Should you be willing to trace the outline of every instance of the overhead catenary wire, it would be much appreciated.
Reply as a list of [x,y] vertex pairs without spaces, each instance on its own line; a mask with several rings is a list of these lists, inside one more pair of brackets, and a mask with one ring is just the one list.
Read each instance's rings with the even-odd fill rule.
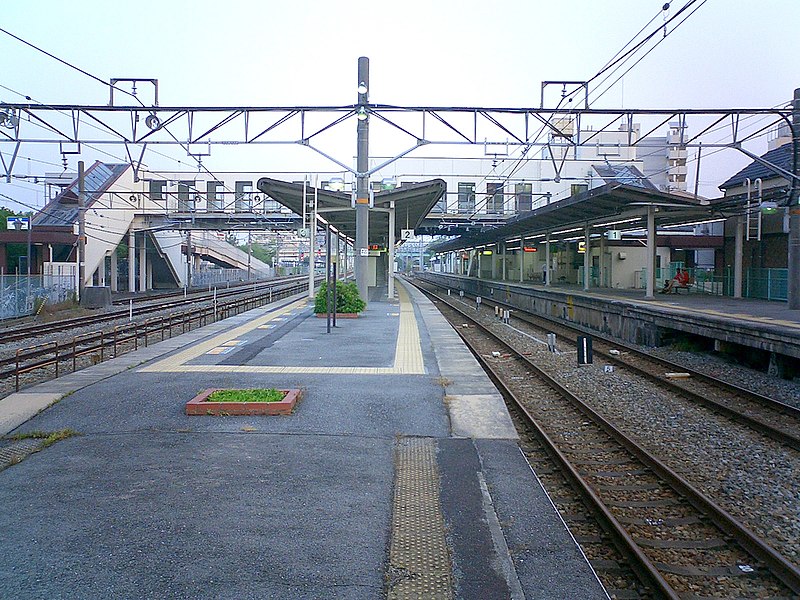
[[[4,33],[26,45],[67,66],[92,79],[110,88],[129,95],[138,101],[141,106],[145,106],[143,102],[135,94],[122,89],[83,69],[47,51],[0,27],[0,32]],[[190,155],[188,144],[181,143],[173,133],[166,127],[161,127],[165,132]],[[202,169],[212,177],[216,177],[202,162],[198,157],[194,157],[197,164],[198,169]],[[122,158],[116,157],[108,153],[88,145],[89,148],[123,162],[130,162]],[[223,187],[229,191],[233,191],[227,185]],[[31,100],[30,96],[22,95],[27,99]],[[166,157],[181,163],[177,159]],[[43,103],[38,103],[44,106],[50,106]]]
[[1,27],[0,32],[1,32],[43,54],[72,69],[94,80],[107,87],[128,95],[134,98],[143,106],[145,106],[139,98],[134,94],[123,89],[117,87],[95,75],[65,60],[24,39]]

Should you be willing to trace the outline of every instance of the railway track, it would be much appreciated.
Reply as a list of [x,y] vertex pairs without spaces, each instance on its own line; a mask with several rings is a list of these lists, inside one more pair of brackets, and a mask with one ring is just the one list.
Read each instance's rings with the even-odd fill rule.
[[[598,525],[587,526],[585,512],[568,507],[565,519],[572,525],[605,585],[617,598],[793,598],[800,594],[800,571],[793,564],[673,470],[642,447],[536,365],[534,360],[473,318],[475,310],[459,308],[455,299],[435,298],[441,310],[448,317],[506,396],[528,432],[556,463],[561,477],[570,482]],[[621,566],[618,558],[607,550],[608,545],[596,541],[607,536],[628,567]],[[632,584],[623,572],[629,567],[639,581]],[[592,543],[607,549],[595,552]]]
[[255,294],[281,290],[286,286],[292,286],[298,283],[308,282],[308,277],[287,278],[210,291],[194,292],[185,296],[181,293],[165,294],[153,296],[143,296],[137,299],[119,300],[114,302],[115,306],[128,305],[128,308],[104,311],[101,313],[44,323],[16,326],[12,329],[0,330],[0,338],[3,344],[47,336],[51,334],[127,318],[138,317],[171,310],[179,310],[200,302],[218,301],[251,293]]
[[[159,303],[140,308],[133,316],[140,317],[135,321],[92,331],[88,331],[66,338],[35,343],[37,339],[57,333],[128,318],[129,311],[113,311],[84,318],[70,319],[27,329],[12,339],[28,341],[33,345],[17,347],[15,351],[0,358],[0,382],[5,393],[0,392],[1,396],[24,387],[60,376],[117,356],[143,345],[170,337],[177,331],[181,333],[299,293],[307,288],[307,277],[270,282],[255,289],[249,285],[247,289],[227,290],[223,293],[196,295],[186,301]],[[154,312],[161,314],[145,319],[140,318]],[[10,341],[4,334],[3,342]],[[164,314],[174,308],[180,309]]]
[[[659,387],[710,409],[771,438],[795,450],[800,450],[800,409],[690,368],[652,355],[624,342],[608,339],[597,333],[573,327],[568,324],[528,313],[510,305],[491,299],[481,299],[482,310],[492,310],[495,306],[510,311],[513,322],[531,327],[543,337],[548,333],[555,333],[560,339],[576,346],[578,336],[591,335],[593,342],[593,354],[606,364],[627,370],[652,382]],[[431,290],[430,284],[426,284],[426,289]]]

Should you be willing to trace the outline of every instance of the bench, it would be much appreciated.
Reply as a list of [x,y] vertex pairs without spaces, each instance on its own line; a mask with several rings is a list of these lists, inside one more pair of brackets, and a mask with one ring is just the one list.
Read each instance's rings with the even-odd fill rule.
[[694,282],[691,278],[687,283],[683,284],[675,283],[672,287],[672,292],[677,294],[679,290],[685,290],[688,294],[694,285]]

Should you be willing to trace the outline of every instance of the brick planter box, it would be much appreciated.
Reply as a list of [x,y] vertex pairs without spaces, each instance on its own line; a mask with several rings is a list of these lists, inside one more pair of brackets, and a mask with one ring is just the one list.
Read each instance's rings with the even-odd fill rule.
[[186,414],[191,416],[204,415],[230,416],[253,415],[290,415],[301,396],[301,390],[297,389],[280,390],[286,394],[282,401],[274,402],[215,402],[207,401],[208,397],[220,389],[207,389],[186,403],[185,408]]

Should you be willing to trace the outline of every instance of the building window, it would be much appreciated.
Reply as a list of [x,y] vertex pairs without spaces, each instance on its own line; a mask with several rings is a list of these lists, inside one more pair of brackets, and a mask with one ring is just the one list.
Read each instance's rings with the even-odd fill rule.
[[532,184],[528,183],[515,183],[516,208],[516,212],[524,212],[532,210]]
[[190,212],[195,210],[193,195],[193,190],[195,185],[195,181],[178,181],[178,212]]
[[151,201],[155,202],[159,202],[164,200],[164,193],[167,181],[153,180],[149,180],[149,197]]
[[252,212],[252,194],[253,186],[251,181],[235,181],[235,212]]
[[571,184],[570,189],[571,196],[575,196],[588,191],[588,184]]
[[494,182],[487,182],[487,203],[486,212],[490,214],[502,214],[503,212],[504,195],[502,183]]
[[465,213],[470,214],[475,211],[475,184],[467,182],[458,182],[458,213]]
[[209,211],[223,211],[223,198],[222,193],[218,189],[223,187],[224,183],[217,181],[207,181],[207,206]]

